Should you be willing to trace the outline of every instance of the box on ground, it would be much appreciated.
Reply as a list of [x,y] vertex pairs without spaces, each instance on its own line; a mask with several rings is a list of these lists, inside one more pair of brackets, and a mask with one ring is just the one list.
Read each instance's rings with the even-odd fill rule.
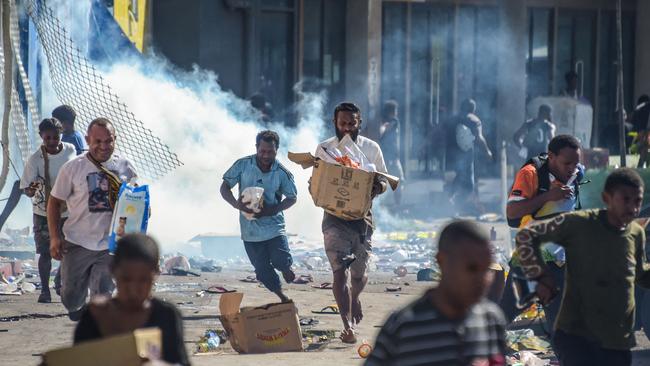
[[257,307],[248,307],[240,308],[243,297],[243,293],[227,293],[220,296],[220,319],[225,329],[229,334],[229,340],[236,351],[242,353],[262,353],[296,351],[303,351],[301,328],[299,324],[298,312],[293,302],[269,304]]
[[310,192],[316,206],[320,207],[330,214],[346,220],[354,220],[363,219],[371,208],[372,200],[371,193],[375,175],[385,177],[394,191],[400,182],[398,178],[387,174],[375,172],[373,173],[326,162],[313,156],[309,153],[293,153],[289,152],[288,156],[290,160],[300,165],[305,169],[313,167],[310,186]]
[[162,356],[162,334],[160,328],[142,328],[129,333],[81,343],[71,347],[48,351],[43,355],[44,363],[48,366],[84,366],[88,365],[99,366],[139,366],[143,364],[143,359],[160,360]]

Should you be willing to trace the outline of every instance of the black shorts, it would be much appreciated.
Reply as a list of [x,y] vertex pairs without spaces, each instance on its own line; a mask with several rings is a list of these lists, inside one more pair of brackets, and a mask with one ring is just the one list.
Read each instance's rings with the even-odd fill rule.
[[34,238],[36,249],[36,253],[41,254],[50,254],[50,238],[47,220],[47,217],[35,214],[33,216],[33,226]]

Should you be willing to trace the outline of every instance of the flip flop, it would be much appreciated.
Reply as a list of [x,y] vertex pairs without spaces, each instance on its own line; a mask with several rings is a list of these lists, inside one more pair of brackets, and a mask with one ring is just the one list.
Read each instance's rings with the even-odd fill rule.
[[384,290],[387,292],[398,292],[402,290],[402,288],[398,286],[394,287],[388,287]]
[[312,288],[321,289],[332,289],[332,283],[326,282],[325,282],[318,285],[312,285]]
[[331,314],[329,315],[336,314],[341,314],[337,305],[331,305],[323,308],[319,311],[312,311],[312,313],[317,314]]
[[244,279],[240,279],[241,282],[252,283],[256,283],[258,282],[256,278],[256,276],[250,275],[252,276],[248,276]]
[[305,284],[313,282],[313,276],[311,275],[300,275],[299,277],[295,279],[292,283],[297,284]]
[[227,288],[223,286],[219,285],[214,285],[209,287],[205,290],[204,291],[208,293],[216,294],[229,293],[236,292],[236,290]]

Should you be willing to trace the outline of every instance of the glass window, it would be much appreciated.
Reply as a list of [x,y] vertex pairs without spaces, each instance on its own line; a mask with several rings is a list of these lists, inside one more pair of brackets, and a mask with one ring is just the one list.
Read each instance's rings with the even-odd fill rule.
[[260,81],[261,86],[259,92],[263,94],[271,105],[276,116],[291,104],[293,99],[292,89],[293,79],[293,13],[262,12],[260,16],[260,41],[259,45]]
[[[616,114],[618,88],[618,52],[616,20],[616,13],[612,11],[602,12],[600,21],[599,58],[598,108],[597,113],[599,138],[596,144],[610,149],[614,154],[618,154],[618,118]],[[624,91],[625,107],[628,114],[633,110],[637,96],[633,95],[634,85],[634,39],[635,25],[634,14],[624,13],[622,18],[623,34]]]
[[293,7],[294,0],[261,0],[261,6],[264,7],[274,7],[289,8]]
[[552,28],[553,9],[529,9],[529,49],[527,55],[527,99],[529,100],[539,96],[546,96],[551,94],[552,45]]
[[568,87],[565,78],[566,72],[573,71],[578,72],[578,94],[589,100],[593,105],[595,98],[594,80],[595,70],[596,11],[580,11],[560,9],[559,13],[558,26],[557,60],[554,78],[555,93],[559,94]]

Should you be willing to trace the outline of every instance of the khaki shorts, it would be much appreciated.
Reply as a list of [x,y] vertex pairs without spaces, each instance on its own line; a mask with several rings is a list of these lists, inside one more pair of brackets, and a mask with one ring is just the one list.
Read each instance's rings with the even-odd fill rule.
[[370,253],[372,252],[371,239],[371,232],[367,235],[363,235],[353,229],[335,225],[328,228],[323,231],[324,237],[324,247],[333,272],[345,269],[343,258],[352,254],[357,258],[350,265],[350,269],[352,277],[358,278],[363,276],[366,272]]

